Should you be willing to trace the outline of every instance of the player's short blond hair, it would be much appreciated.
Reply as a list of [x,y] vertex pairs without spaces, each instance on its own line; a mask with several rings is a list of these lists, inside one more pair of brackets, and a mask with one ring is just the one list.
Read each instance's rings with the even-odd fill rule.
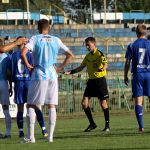
[[147,29],[146,25],[143,24],[139,24],[138,26],[137,24],[136,31],[137,36],[145,36],[147,33]]

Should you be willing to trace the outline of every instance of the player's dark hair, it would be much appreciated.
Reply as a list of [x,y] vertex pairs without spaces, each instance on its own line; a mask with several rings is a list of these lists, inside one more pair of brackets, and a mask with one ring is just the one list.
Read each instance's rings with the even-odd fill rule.
[[19,36],[15,39],[18,40],[19,38],[23,38],[25,36]]
[[145,36],[147,33],[147,29],[146,25],[143,24],[139,24],[138,26],[137,24],[136,31],[137,36]]
[[42,33],[42,31],[48,28],[49,28],[50,22],[48,20],[44,19],[40,19],[38,22],[38,27],[39,33]]
[[88,41],[95,43],[96,41],[94,37],[89,37],[85,39],[85,43],[90,42]]

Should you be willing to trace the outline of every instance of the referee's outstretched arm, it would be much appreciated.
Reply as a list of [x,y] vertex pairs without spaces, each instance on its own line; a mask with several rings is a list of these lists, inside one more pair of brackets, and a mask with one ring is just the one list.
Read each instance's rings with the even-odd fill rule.
[[64,74],[69,75],[70,74],[74,74],[79,72],[83,70],[85,67],[84,65],[80,65],[80,66],[72,70],[64,72]]

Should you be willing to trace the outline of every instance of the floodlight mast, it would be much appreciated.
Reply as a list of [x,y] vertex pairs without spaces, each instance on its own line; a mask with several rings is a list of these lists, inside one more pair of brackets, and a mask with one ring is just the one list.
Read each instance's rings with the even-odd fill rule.
[[92,4],[92,0],[90,0],[90,8],[91,20],[91,24],[93,24],[93,17]]
[[106,0],[104,0],[104,24],[106,24]]
[[28,26],[30,24],[29,15],[29,0],[26,0],[27,8],[27,20]]

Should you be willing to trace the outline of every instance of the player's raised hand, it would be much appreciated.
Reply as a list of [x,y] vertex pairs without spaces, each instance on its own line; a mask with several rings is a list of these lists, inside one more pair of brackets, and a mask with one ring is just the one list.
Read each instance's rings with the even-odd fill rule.
[[24,37],[20,38],[19,37],[16,41],[17,45],[19,45],[26,44],[28,41],[28,39]]
[[127,76],[125,76],[124,79],[124,83],[128,86],[129,81]]

